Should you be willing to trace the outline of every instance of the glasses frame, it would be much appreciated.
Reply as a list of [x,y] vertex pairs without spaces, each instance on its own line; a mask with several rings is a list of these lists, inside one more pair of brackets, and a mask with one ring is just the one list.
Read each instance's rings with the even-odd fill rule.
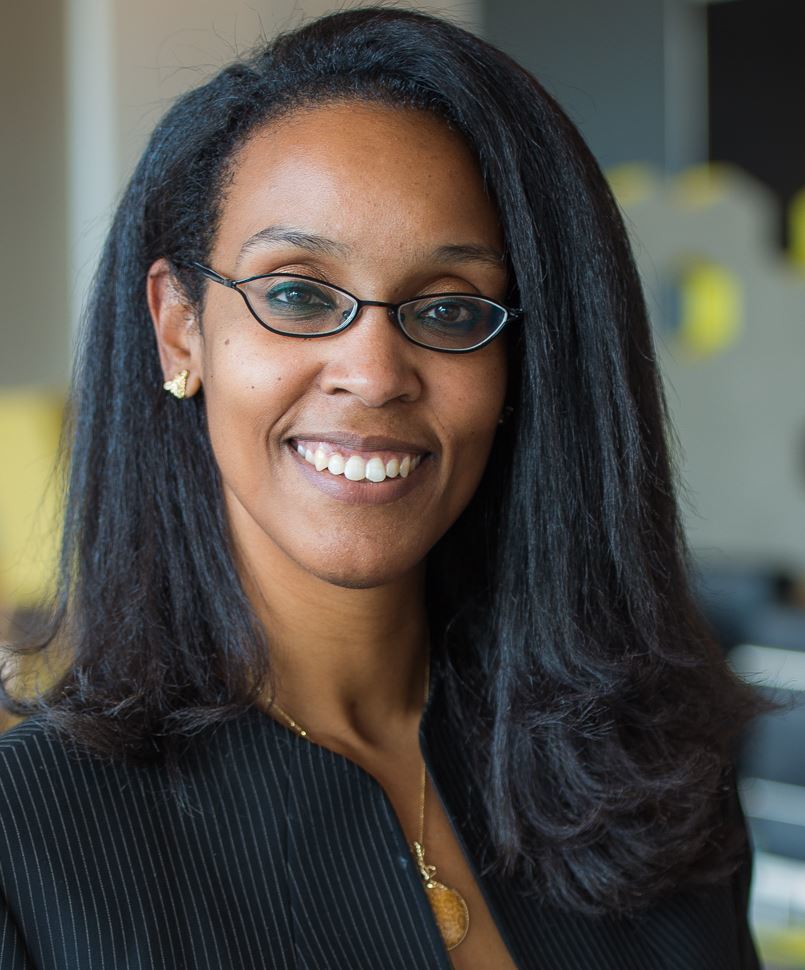
[[[365,306],[387,307],[389,317],[409,342],[426,349],[441,353],[460,354],[472,352],[481,349],[499,336],[510,321],[520,318],[523,313],[522,308],[511,308],[491,299],[473,293],[440,293],[428,294],[398,303],[379,301],[361,300],[343,288],[302,274],[286,273],[275,273],[259,274],[240,279],[229,278],[198,262],[194,261],[188,263],[207,278],[239,293],[254,319],[267,330],[278,335],[306,339],[333,336],[343,331],[355,321]],[[258,280],[278,277],[303,280],[331,288],[353,301],[355,305],[352,314],[336,328],[325,332],[312,334],[288,332],[269,325],[259,316],[252,306],[245,291],[239,288],[244,284]],[[503,311],[504,317],[494,332],[472,347],[456,349],[435,347],[417,340],[406,332],[400,318],[400,309],[410,304],[441,297],[469,297],[486,303]]]

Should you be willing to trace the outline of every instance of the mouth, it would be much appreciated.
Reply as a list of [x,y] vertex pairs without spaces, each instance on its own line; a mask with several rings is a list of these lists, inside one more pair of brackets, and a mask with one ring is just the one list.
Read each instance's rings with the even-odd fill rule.
[[322,475],[341,476],[352,482],[365,481],[378,484],[388,479],[407,478],[430,453],[425,451],[398,450],[378,447],[360,449],[315,439],[290,438],[289,445],[311,466]]

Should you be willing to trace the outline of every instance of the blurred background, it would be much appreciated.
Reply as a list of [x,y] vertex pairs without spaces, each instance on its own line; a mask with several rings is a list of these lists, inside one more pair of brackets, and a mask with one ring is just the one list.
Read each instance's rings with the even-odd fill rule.
[[[537,75],[578,124],[609,176],[627,220],[650,306],[674,429],[683,513],[696,559],[696,589],[731,662],[746,677],[786,703],[785,711],[761,721],[746,742],[741,761],[742,795],[756,849],[751,916],[767,967],[805,967],[805,577],[805,15],[803,0],[464,0],[460,2],[404,4],[452,18],[504,49]],[[86,291],[114,205],[155,121],[177,94],[199,82],[260,39],[347,4],[312,0],[5,0],[0,52],[3,147],[0,163],[3,220],[0,277],[4,299],[0,328],[0,641],[29,630],[48,591],[58,537],[59,481],[53,471],[73,346]]]

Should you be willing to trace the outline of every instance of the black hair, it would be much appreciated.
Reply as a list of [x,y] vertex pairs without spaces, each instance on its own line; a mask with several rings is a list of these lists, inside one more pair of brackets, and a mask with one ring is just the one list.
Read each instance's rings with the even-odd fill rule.
[[270,681],[270,646],[248,602],[236,568],[201,393],[180,403],[166,396],[146,300],[145,275],[156,258],[167,258],[190,299],[201,306],[203,283],[186,265],[208,260],[226,183],[239,149],[259,126],[303,105],[353,98],[430,111],[463,135],[475,155],[501,221],[514,288],[508,299],[526,312],[508,342],[510,420],[499,430],[485,475],[470,505],[429,555],[427,590],[433,651],[442,666],[449,710],[484,801],[496,869],[519,877],[555,904],[587,912],[635,911],[681,884],[715,882],[735,870],[744,847],[740,832],[719,826],[737,736],[762,703],[752,690],[731,673],[690,592],[691,561],[678,514],[672,434],[641,289],[621,217],[598,165],[572,124],[532,75],[494,47],[448,21],[408,10],[382,7],[338,12],[287,32],[179,99],[154,131],[117,211],[101,260],[77,355],[65,441],[69,469],[60,584],[51,630],[20,653],[51,648],[68,662],[53,684],[30,699],[5,697],[15,714],[35,714],[101,756],[162,760],[178,779],[183,750],[199,732],[245,711]]

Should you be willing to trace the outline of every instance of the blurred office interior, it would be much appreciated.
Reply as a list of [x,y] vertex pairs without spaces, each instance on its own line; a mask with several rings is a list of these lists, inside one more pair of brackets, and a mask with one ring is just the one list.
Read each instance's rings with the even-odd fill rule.
[[[805,736],[805,159],[805,5],[799,0],[468,0],[457,2],[406,4],[452,17],[510,53],[538,76],[578,124],[607,173],[626,216],[649,302],[674,430],[680,492],[701,601],[732,663],[745,676],[788,703],[785,712],[763,720],[747,740],[741,760],[742,795],[757,850],[751,915],[768,967],[805,967],[805,764],[799,751]],[[266,36],[343,5],[319,0],[137,0],[29,0],[6,5],[0,37],[4,147],[0,160],[4,220],[0,274],[5,300],[0,326],[0,637],[10,638],[29,628],[48,592],[58,535],[59,478],[52,472],[81,306],[113,207],[153,124],[174,96]]]

